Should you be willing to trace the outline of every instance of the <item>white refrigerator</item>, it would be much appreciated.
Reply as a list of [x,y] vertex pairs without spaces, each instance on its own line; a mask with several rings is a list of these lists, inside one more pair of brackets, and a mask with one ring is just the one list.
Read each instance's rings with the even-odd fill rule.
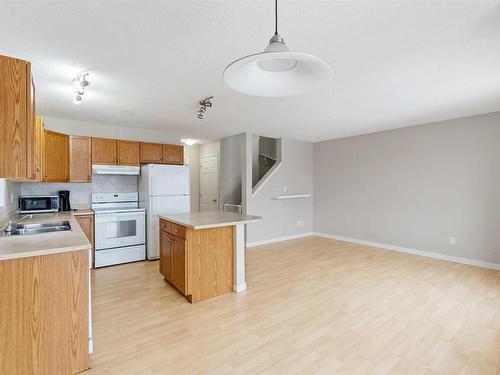
[[173,214],[190,212],[190,185],[189,166],[166,165],[149,164],[141,167],[141,171],[138,182],[139,198],[139,207],[146,209],[146,237],[147,259],[151,260],[158,259],[160,255],[159,248],[159,214]]

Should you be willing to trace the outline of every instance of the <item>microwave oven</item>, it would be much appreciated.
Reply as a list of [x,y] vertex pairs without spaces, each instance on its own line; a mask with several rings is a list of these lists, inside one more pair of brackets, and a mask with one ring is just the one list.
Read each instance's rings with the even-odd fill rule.
[[20,213],[25,214],[46,213],[59,212],[59,196],[20,196],[19,201]]

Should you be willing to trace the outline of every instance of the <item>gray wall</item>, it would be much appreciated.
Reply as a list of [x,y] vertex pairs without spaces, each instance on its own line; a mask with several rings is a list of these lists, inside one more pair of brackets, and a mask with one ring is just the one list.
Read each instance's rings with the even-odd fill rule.
[[[252,163],[252,136],[247,133],[245,150],[246,158],[246,170],[244,174],[246,191],[243,195],[245,200],[247,213],[262,216],[264,220],[247,225],[247,243],[253,243],[283,237],[298,235],[304,233],[313,232],[313,203],[311,198],[279,201],[270,199],[272,195],[283,195],[285,185],[289,191],[285,194],[302,193],[313,193],[313,143],[282,139],[281,143],[282,151],[282,163],[273,175],[261,187],[256,194],[252,194],[252,181],[251,177]],[[303,226],[298,225],[299,220],[304,222]]]
[[[314,213],[315,231],[323,233],[382,243],[500,264],[500,113],[490,114],[335,140],[316,143],[314,147]],[[449,245],[449,236],[456,236],[456,245]]]
[[243,151],[243,146],[245,139],[245,134],[240,134],[225,138],[220,141],[220,177],[219,186],[221,203],[240,204],[242,201],[242,189]]

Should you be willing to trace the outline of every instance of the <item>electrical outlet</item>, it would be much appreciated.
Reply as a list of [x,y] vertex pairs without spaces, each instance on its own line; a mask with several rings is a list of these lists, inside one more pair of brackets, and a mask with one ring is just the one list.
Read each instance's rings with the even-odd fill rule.
[[288,189],[287,186],[283,186],[283,192],[286,193],[287,193]]
[[304,220],[298,220],[297,225],[300,226],[304,226]]
[[451,245],[455,245],[456,243],[456,238],[452,236],[449,238],[449,244]]
[[13,204],[14,202],[14,195],[12,192],[10,195],[10,203]]

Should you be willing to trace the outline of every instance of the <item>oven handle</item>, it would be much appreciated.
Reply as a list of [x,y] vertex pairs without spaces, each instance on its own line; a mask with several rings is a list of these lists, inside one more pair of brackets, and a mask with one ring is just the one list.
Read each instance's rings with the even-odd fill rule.
[[95,222],[98,223],[118,221],[131,220],[135,220],[143,218],[145,218],[145,212],[140,212],[132,213],[128,212],[130,213],[110,213],[96,214],[95,217]]

